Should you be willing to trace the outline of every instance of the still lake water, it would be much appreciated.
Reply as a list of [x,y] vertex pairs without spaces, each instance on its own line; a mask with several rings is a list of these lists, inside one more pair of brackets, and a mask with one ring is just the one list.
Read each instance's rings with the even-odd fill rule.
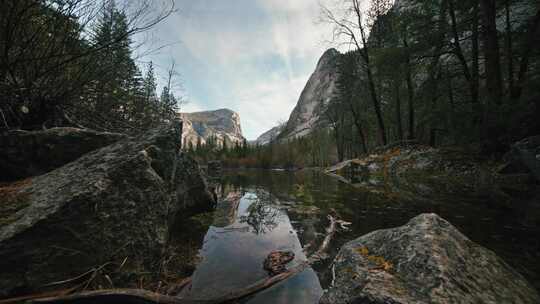
[[206,234],[199,254],[202,258],[194,273],[190,294],[199,299],[212,298],[246,286],[268,276],[262,265],[266,256],[273,250],[289,250],[295,252],[295,258],[290,266],[305,260],[307,255],[316,250],[324,237],[324,230],[328,223],[325,216],[333,209],[341,219],[351,223],[348,230],[340,230],[332,242],[328,253],[329,258],[298,275],[250,298],[244,303],[316,303],[331,279],[329,266],[333,257],[345,242],[375,230],[400,226],[421,213],[436,213],[450,222],[472,240],[494,251],[527,278],[536,288],[540,290],[540,202],[534,198],[517,198],[509,204],[499,204],[489,197],[482,198],[464,193],[450,196],[433,194],[427,199],[423,196],[403,198],[386,196],[354,188],[318,171],[306,170],[295,172],[251,170],[239,171],[226,171],[221,180],[215,182],[220,199],[217,209],[211,216],[211,224]]

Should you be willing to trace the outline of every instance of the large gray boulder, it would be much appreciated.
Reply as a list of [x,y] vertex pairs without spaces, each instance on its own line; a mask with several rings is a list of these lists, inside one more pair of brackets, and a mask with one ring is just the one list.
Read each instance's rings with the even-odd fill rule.
[[[115,273],[109,272],[110,277],[119,272],[137,280],[141,273],[157,274],[166,251],[170,227],[177,221],[197,213],[209,210],[215,203],[199,170],[198,164],[185,154],[180,153],[181,124],[173,123],[152,130],[135,138],[128,138],[88,154],[49,173],[0,188],[0,295],[31,291],[45,284],[77,276],[96,266],[112,263]],[[121,284],[114,278],[115,284]]]
[[63,127],[37,131],[14,130],[5,132],[0,134],[0,181],[11,181],[32,176],[43,174],[75,160],[85,154],[128,137],[122,134],[106,132],[101,132],[85,129]]
[[322,299],[320,303],[360,303],[364,304],[405,303],[540,303],[540,298],[534,288],[530,286],[526,280],[491,251],[472,242],[449,223],[435,214],[423,214],[414,218],[402,227],[375,231],[352,241],[342,247],[333,264],[336,277],[332,285]]

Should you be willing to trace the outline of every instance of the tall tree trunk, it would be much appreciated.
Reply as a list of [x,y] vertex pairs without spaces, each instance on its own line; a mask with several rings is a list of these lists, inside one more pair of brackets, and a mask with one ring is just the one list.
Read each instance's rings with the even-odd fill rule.
[[408,105],[408,139],[412,141],[415,137],[415,120],[414,97],[414,85],[412,79],[411,65],[410,56],[410,50],[408,45],[407,38],[402,40],[407,50],[406,63],[406,78],[408,101],[407,99]]
[[[526,80],[526,76],[529,64],[530,56],[534,42],[537,38],[538,33],[540,28],[540,10],[538,10],[536,14],[530,22],[528,32],[527,32],[523,48],[523,53],[521,57],[520,65],[518,75],[517,82],[515,85],[515,91],[512,95],[512,99],[517,100],[521,97],[523,86]],[[540,99],[536,102],[540,103]]]
[[451,26],[453,38],[453,51],[462,66],[463,73],[467,81],[470,83],[472,77],[468,66],[467,61],[464,55],[461,47],[459,34],[457,26],[457,20],[455,12],[454,4],[454,0],[448,0],[449,8],[449,13],[451,22]]
[[[439,17],[437,29],[439,33],[440,37],[438,37],[437,44],[434,51],[434,55],[431,59],[427,69],[428,79],[427,83],[428,87],[428,94],[431,95],[432,108],[435,109],[438,96],[437,90],[441,72],[440,71],[440,61],[441,51],[445,45],[447,29],[446,28],[447,24],[446,17],[447,2],[443,1],[442,0],[439,12]],[[436,129],[437,121],[432,114],[429,122],[430,126],[429,141],[430,145],[435,145],[436,141]]]
[[496,0],[480,0],[483,20],[483,32],[485,64],[486,80],[486,90],[489,98],[488,103],[492,102],[497,105],[502,104],[502,83],[500,57],[500,53],[498,39],[498,34],[496,26]]
[[[460,41],[460,36],[458,31],[456,14],[453,0],[449,0],[449,14],[450,16],[452,33],[454,42],[454,52],[460,63],[462,67],[463,74],[468,83],[472,103],[476,103],[478,99],[478,77],[473,76],[474,70],[472,73],[469,67],[467,60],[463,52]],[[477,9],[473,9],[473,28],[476,22],[476,34],[474,28],[471,36],[473,48],[472,52],[473,60],[473,69],[476,68],[478,57],[478,52],[477,13]],[[474,61],[476,56],[476,63]],[[478,71],[476,70],[476,75]]]
[[401,100],[400,96],[399,81],[395,87],[396,109],[396,122],[397,126],[398,138],[401,142],[403,139],[403,132],[401,116]]
[[455,106],[454,87],[452,82],[452,78],[447,64],[446,72],[448,76],[448,84],[447,82],[448,88],[447,87],[448,93],[448,97],[450,105],[450,122],[451,130],[453,131],[452,136],[454,140],[454,142],[456,142],[457,136],[455,136],[457,128],[455,116]]
[[358,130],[361,143],[363,152],[365,154],[367,154],[368,150],[367,146],[367,142],[365,134],[361,124],[357,125],[356,126]]
[[506,53],[508,80],[508,91],[512,95],[515,90],[514,87],[514,65],[513,58],[512,43],[513,45],[512,36],[512,28],[510,16],[510,0],[505,0],[505,12],[506,34],[505,40],[506,48]]
[[378,125],[381,139],[383,145],[387,145],[387,138],[384,120],[382,116],[381,104],[377,94],[374,77],[372,69],[371,64],[369,49],[367,41],[367,37],[363,23],[362,18],[362,9],[360,4],[358,0],[353,0],[354,10],[357,18],[359,30],[361,35],[362,47],[360,47],[357,43],[357,47],[364,62],[367,74],[368,84],[369,89],[377,120]]
[[367,153],[367,143],[366,138],[361,120],[360,115],[356,110],[354,107],[353,101],[349,99],[348,101],[349,107],[350,110],[353,117],[353,122],[357,129],[359,133],[360,139],[364,153]]
[[382,116],[382,112],[380,102],[377,95],[376,91],[372,72],[368,62],[367,67],[368,82],[371,97],[374,107],[375,111],[381,139],[383,146],[387,144],[386,128],[385,127],[384,120]]
[[477,104],[479,100],[479,29],[479,4],[478,0],[475,0],[473,9],[472,30],[471,28],[472,36],[471,35],[472,43],[472,62],[471,73],[473,88],[471,99],[473,103]]

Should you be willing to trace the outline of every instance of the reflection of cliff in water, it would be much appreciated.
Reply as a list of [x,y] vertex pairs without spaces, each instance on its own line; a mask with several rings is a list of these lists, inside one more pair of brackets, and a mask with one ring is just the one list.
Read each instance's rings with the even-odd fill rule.
[[227,194],[220,195],[224,198],[222,198],[217,205],[214,214],[214,219],[212,225],[216,227],[225,227],[229,225],[233,224],[237,217],[238,212],[238,208],[240,201],[243,196],[243,192],[239,191],[232,191]]
[[[295,258],[288,266],[293,267],[306,259],[302,246],[286,212],[278,208],[274,197],[265,191],[252,190],[243,195],[238,191],[229,192],[218,204],[214,219],[214,223],[206,234],[203,247],[200,252],[202,260],[193,275],[192,288],[185,293],[188,298],[199,299],[207,299],[217,297],[245,287],[268,276],[267,272],[263,268],[263,261],[270,252],[276,250],[287,250],[295,253]],[[246,303],[317,303],[322,291],[319,281],[315,272],[310,268],[297,275],[258,294]]]

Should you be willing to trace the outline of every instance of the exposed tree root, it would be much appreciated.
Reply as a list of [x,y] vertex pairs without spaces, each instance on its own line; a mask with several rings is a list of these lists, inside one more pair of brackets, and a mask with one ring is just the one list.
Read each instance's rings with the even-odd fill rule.
[[306,262],[292,268],[285,272],[278,275],[260,280],[240,290],[234,291],[223,296],[217,298],[205,300],[201,299],[189,299],[170,296],[139,289],[115,289],[91,291],[84,292],[68,295],[56,296],[32,300],[30,303],[36,303],[75,304],[106,303],[141,304],[215,304],[230,303],[244,298],[266,289],[301,272],[310,265]]

